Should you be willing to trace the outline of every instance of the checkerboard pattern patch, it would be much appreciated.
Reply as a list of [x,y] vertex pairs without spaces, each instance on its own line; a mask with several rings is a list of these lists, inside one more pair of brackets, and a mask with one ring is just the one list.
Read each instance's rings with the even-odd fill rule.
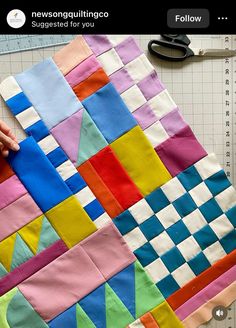
[[223,171],[218,164],[215,155],[211,154],[187,169],[131,207],[113,220],[134,253],[151,276],[165,297],[169,296],[216,262],[236,248],[236,242],[235,219],[233,214],[236,210],[236,193]]

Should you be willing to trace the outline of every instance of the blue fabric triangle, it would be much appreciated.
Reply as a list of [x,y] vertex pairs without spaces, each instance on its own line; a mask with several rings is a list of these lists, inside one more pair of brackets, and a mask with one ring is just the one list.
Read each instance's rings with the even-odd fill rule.
[[50,322],[49,323],[49,327],[52,328],[65,328],[77,328],[76,309],[76,304],[74,305],[59,315]]
[[114,276],[109,280],[107,282],[115,292],[130,312],[135,319],[135,271],[134,264],[131,264],[125,269],[120,272]]
[[89,294],[79,302],[79,304],[97,328],[106,328],[106,317],[105,296],[105,285],[103,284],[91,293]]
[[12,271],[17,267],[27,261],[35,255],[31,252],[31,251],[27,245],[18,233],[17,232],[16,236],[14,248],[11,265],[11,271]]

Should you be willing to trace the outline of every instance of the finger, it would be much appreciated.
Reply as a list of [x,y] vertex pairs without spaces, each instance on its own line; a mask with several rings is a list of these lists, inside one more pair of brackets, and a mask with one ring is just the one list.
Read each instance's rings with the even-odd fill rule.
[[0,141],[0,154],[2,154],[2,156],[7,157],[9,155],[9,151],[8,151],[6,147],[5,149],[5,147]]
[[13,133],[10,128],[5,122],[0,120],[0,131],[1,131],[16,142],[17,142],[17,139]]
[[15,141],[10,138],[0,131],[0,142],[6,147],[12,150],[17,151],[18,151],[20,147],[19,146]]

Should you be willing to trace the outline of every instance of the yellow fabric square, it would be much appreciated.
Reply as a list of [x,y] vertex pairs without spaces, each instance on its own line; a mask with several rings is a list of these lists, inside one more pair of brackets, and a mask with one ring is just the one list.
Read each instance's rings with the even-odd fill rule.
[[31,250],[32,251],[34,255],[36,255],[41,232],[44,215],[42,215],[40,216],[18,231],[19,234]]
[[152,310],[151,309],[151,313],[158,324],[160,328],[168,328],[172,327],[177,328],[183,328],[183,326],[182,324],[166,301],[165,301],[159,305]]
[[145,196],[171,179],[171,176],[147,139],[140,127],[137,126],[116,140],[110,145],[113,150],[125,168],[129,175],[137,186],[142,194]]
[[97,230],[96,226],[89,217],[78,201],[75,196],[71,196],[62,202],[45,213],[46,216],[58,234],[65,243],[69,248],[73,247],[75,245]]

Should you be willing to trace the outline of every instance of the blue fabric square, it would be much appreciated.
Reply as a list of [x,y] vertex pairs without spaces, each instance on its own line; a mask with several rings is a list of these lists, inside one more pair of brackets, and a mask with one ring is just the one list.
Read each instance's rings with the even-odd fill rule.
[[164,231],[164,228],[160,222],[154,214],[153,216],[142,223],[139,227],[147,239],[150,240],[152,239]]
[[33,137],[29,137],[21,142],[20,143],[20,150],[17,152],[10,152],[8,159],[9,163],[33,198],[43,212],[47,211],[72,195],[71,191],[58,173],[51,164],[46,156],[35,141]]
[[155,190],[152,193],[145,197],[145,198],[149,205],[156,214],[158,212],[170,204],[170,202],[162,190],[162,189],[159,188]]
[[163,255],[162,254],[161,259],[169,271],[172,272],[176,269],[182,265],[186,262],[184,258],[180,252],[177,247],[174,247],[171,249]]
[[104,213],[104,209],[103,208],[97,199],[94,199],[94,200],[85,206],[84,209],[92,220],[94,221],[95,220],[101,215]]
[[16,115],[22,112],[26,109],[32,106],[32,104],[28,99],[23,92],[20,93],[14,96],[6,101],[7,106],[9,107],[14,115]]
[[50,132],[49,131],[45,124],[44,124],[42,120],[40,120],[29,127],[25,129],[26,134],[33,137],[37,142],[41,140],[47,136],[48,136]]
[[187,193],[186,193],[180,197],[172,203],[177,211],[181,217],[185,217],[186,216],[192,212],[197,208],[197,206],[190,195]]
[[180,289],[180,287],[171,275],[169,275],[167,276],[156,284],[156,285],[159,289],[165,298],[167,298],[179,289]]
[[126,132],[133,128],[137,123],[130,112],[120,96],[111,83],[109,83],[103,87],[93,94],[84,100],[82,103],[88,112],[107,141],[111,143]]
[[188,262],[189,265],[192,270],[196,276],[198,275],[205,270],[211,266],[210,262],[208,260],[205,255],[202,252],[198,254]]
[[179,174],[177,176],[181,183],[187,191],[191,190],[192,189],[203,181],[197,170],[194,166],[191,166]]
[[79,173],[76,173],[65,181],[66,183],[73,193],[74,194],[75,194],[80,191],[87,186],[84,180]]
[[199,207],[199,209],[209,224],[210,222],[218,217],[224,213],[214,198],[213,198],[211,199]]
[[61,147],[57,147],[57,148],[53,150],[53,151],[48,154],[47,153],[47,157],[52,164],[55,168],[62,164],[63,163],[68,160],[68,158],[64,151],[63,151]]
[[223,170],[220,170],[220,171],[216,173],[207,179],[206,178],[205,183],[213,195],[214,196],[215,196],[224,190],[228,188],[231,184]]
[[236,206],[234,206],[225,213],[227,217],[230,221],[232,225],[236,228]]
[[189,231],[185,225],[182,221],[183,220],[180,220],[173,225],[166,229],[167,232],[170,237],[175,244],[176,245],[180,243],[182,241],[187,238],[191,235]]
[[201,248],[203,250],[209,246],[211,245],[218,240],[218,238],[214,232],[209,225],[205,226],[201,229],[195,233],[193,235],[196,240]]
[[139,225],[137,223],[131,214],[128,210],[126,210],[114,219],[113,218],[113,222],[116,226],[122,235],[124,235],[131,231]]
[[233,230],[223,237],[220,241],[221,245],[224,249],[227,254],[231,252],[236,249],[236,231],[234,230]]
[[145,243],[143,246],[134,251],[134,253],[139,260],[140,262],[144,267],[151,263],[158,258],[158,256],[156,252],[150,243]]

